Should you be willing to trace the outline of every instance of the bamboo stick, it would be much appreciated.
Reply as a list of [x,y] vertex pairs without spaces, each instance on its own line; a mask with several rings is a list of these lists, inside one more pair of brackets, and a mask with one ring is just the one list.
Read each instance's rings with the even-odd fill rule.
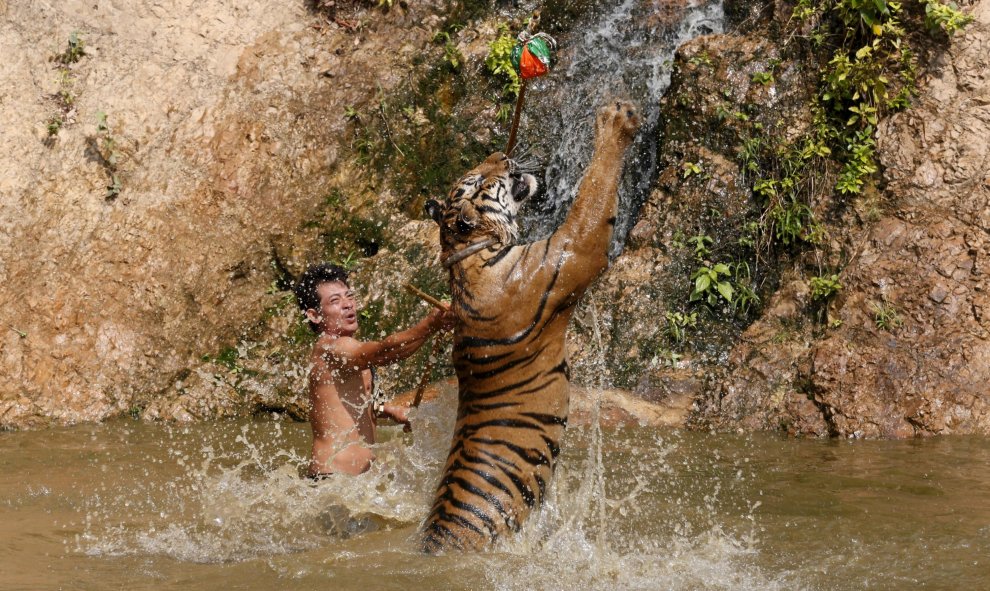
[[411,293],[437,308],[446,311],[449,307],[439,300],[420,290],[410,283],[407,283],[403,286]]
[[519,125],[522,108],[525,99],[526,83],[526,79],[520,80],[520,89],[514,110],[513,118],[510,130],[510,134],[505,152],[507,156],[511,155],[516,143],[516,137]]
[[443,343],[438,335],[434,337],[433,342],[429,356],[426,361],[421,379],[416,391],[411,407],[416,409],[420,404],[432,370],[433,363],[439,354]]
[[[429,356],[426,361],[422,375],[411,406],[413,408],[417,408],[420,404],[431,373],[434,361],[439,354],[442,346],[442,343],[439,335],[434,337],[433,342]],[[439,309],[444,311],[448,310],[448,306],[440,301],[419,289],[410,283],[404,283],[406,290]]]

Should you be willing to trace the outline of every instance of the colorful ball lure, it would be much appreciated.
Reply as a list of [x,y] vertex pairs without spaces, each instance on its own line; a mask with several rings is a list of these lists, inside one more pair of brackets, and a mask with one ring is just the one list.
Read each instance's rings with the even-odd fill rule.
[[513,66],[523,80],[539,77],[549,72],[552,58],[552,52],[556,47],[555,39],[544,33],[540,33],[531,36],[524,32],[519,35],[519,42],[514,48],[510,56]]

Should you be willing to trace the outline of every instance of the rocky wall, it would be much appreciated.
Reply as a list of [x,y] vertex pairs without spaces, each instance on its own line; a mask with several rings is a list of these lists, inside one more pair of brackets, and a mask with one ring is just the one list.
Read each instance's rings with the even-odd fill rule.
[[[303,2],[152,0],[125,3],[68,1],[58,3],[0,1],[0,51],[8,58],[0,74],[0,197],[0,428],[12,428],[99,419],[125,411],[186,379],[205,353],[215,353],[230,345],[283,295],[266,291],[274,276],[269,265],[273,246],[299,253],[298,265],[319,254],[317,230],[299,226],[322,206],[331,187],[342,188],[346,200],[380,199],[365,186],[352,195],[353,173],[338,160],[353,138],[346,109],[365,104],[402,81],[409,64],[429,48],[443,2],[419,2],[368,18],[360,12],[350,17],[357,30],[335,24]],[[74,31],[84,42],[84,54],[71,64],[57,61]],[[53,134],[49,124],[56,115],[64,118]]]

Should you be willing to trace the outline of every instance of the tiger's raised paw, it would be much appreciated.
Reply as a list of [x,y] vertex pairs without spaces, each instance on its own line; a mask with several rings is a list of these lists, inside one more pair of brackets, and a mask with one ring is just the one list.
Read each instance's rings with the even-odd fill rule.
[[630,143],[640,125],[640,120],[636,108],[631,102],[623,100],[618,100],[610,102],[599,109],[596,121],[596,142],[616,141],[625,146]]

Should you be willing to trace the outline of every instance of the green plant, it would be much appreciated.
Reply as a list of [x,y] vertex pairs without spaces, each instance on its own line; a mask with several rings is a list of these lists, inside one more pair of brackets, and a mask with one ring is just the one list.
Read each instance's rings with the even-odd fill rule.
[[444,61],[452,71],[459,71],[464,61],[463,56],[457,47],[453,42],[448,41],[448,42],[444,44]]
[[85,53],[85,44],[83,40],[79,35],[78,31],[75,31],[70,34],[66,50],[62,53],[56,56],[55,60],[65,65],[77,63]]
[[344,107],[344,117],[349,120],[360,120],[359,114],[353,106],[349,105]]
[[711,266],[701,266],[692,274],[691,279],[694,283],[694,288],[689,297],[689,301],[696,301],[703,300],[710,306],[714,307],[718,302],[720,298],[725,300],[729,304],[733,303],[734,289],[729,279],[732,273],[728,265],[719,263]]
[[820,229],[810,208],[802,202],[793,200],[785,202],[777,202],[769,212],[770,223],[774,237],[784,245],[790,245],[802,240],[809,242],[816,242],[811,238],[817,235]]
[[106,188],[105,198],[111,200],[119,196],[122,189],[122,184],[118,172],[118,166],[121,156],[117,141],[111,132],[106,113],[101,111],[97,115],[97,138],[91,138],[102,160],[103,166],[109,176],[109,183]]
[[694,252],[696,259],[701,260],[705,258],[710,252],[708,246],[713,244],[713,240],[710,236],[700,234],[687,238],[687,242],[694,245]]
[[349,271],[353,269],[356,265],[358,261],[358,257],[356,252],[350,251],[344,258],[335,260],[332,262]]
[[697,313],[666,312],[665,316],[667,323],[666,331],[671,340],[678,344],[683,343],[687,334],[687,329],[696,327],[697,323]]
[[925,0],[926,25],[931,29],[940,29],[950,36],[954,35],[960,29],[974,20],[973,15],[962,13],[954,2],[944,4],[936,0]]
[[49,136],[56,136],[64,123],[63,117],[59,115],[56,115],[49,118],[46,128]]
[[678,363],[683,357],[683,355],[666,348],[659,348],[653,362],[655,364],[661,360],[671,367],[677,367]]
[[521,85],[521,80],[511,61],[511,55],[516,43],[515,39],[510,32],[507,24],[501,23],[498,28],[498,37],[493,41],[489,43],[489,52],[485,60],[486,69],[492,75],[506,81],[502,91],[513,99],[518,96]]
[[107,114],[101,111],[96,114],[96,131],[100,137],[100,153],[110,170],[114,171],[117,170],[117,164],[120,159],[120,153],[117,149],[117,142],[110,130],[110,126],[107,122]]
[[821,301],[826,301],[843,289],[842,285],[837,274],[832,274],[828,276],[816,276],[811,278],[809,282],[812,300]]
[[840,172],[839,179],[836,184],[836,190],[842,194],[856,194],[860,193],[867,178],[878,170],[875,160],[875,141],[872,136],[873,130],[872,125],[853,134],[847,145],[847,157]]
[[896,307],[885,298],[879,303],[875,302],[871,303],[871,310],[873,311],[875,324],[877,328],[881,330],[890,331],[903,325],[903,321]]
[[760,235],[761,229],[759,222],[755,221],[745,223],[742,229],[742,233],[738,241],[739,247],[756,248],[758,240]]
[[761,84],[767,86],[773,84],[775,80],[772,72],[764,72],[756,72],[752,74],[751,79],[752,82]]
[[842,289],[842,283],[839,282],[839,276],[833,273],[832,275],[824,276],[824,275],[812,277],[808,283],[811,288],[811,300],[824,301],[830,299]]
[[757,172],[761,169],[759,163],[761,154],[764,148],[764,138],[758,135],[744,139],[738,153],[740,162],[744,172]]
[[505,103],[498,106],[495,117],[497,122],[505,124],[509,122],[512,116],[513,111],[513,107],[510,103]]
[[689,59],[689,63],[695,66],[701,66],[712,67],[713,63],[708,53],[704,51]]
[[732,272],[732,285],[735,291],[731,304],[734,313],[744,316],[748,314],[752,306],[760,304],[760,299],[752,287],[752,280],[750,270],[748,263],[741,261],[730,265]]
[[122,189],[122,185],[120,181],[119,176],[115,173],[111,173],[110,183],[106,186],[107,191],[104,197],[108,200],[112,200],[119,196]]
[[681,165],[682,173],[682,178],[686,179],[693,175],[700,175],[703,171],[702,162],[700,161],[696,163],[687,161]]

